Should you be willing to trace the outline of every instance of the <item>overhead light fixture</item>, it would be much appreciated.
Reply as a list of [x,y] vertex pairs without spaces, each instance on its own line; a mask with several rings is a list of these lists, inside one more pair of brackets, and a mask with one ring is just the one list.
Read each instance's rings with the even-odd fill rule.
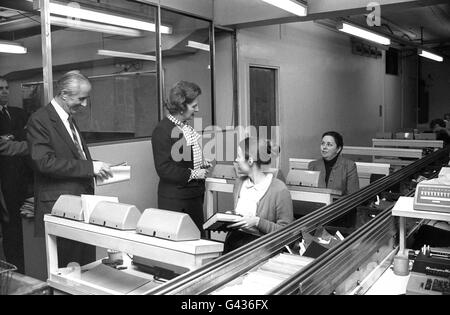
[[114,57],[125,58],[141,60],[153,61],[157,61],[155,56],[140,54],[124,52],[108,50],[98,50],[98,55]]
[[[146,22],[134,19],[99,12],[55,3],[50,3],[49,10],[51,14],[56,15],[84,20],[93,21],[97,23],[103,23],[109,25],[114,25],[123,27],[128,28],[141,30],[151,32],[156,32],[156,25],[153,23]],[[161,33],[166,34],[172,34],[172,28],[168,26],[161,25]],[[73,21],[73,24],[78,23],[78,21]]]
[[194,41],[188,41],[187,47],[201,50],[210,52],[210,45],[201,43]]
[[425,50],[419,49],[418,52],[419,56],[429,59],[439,62],[443,62],[444,60],[444,58],[443,57]]
[[19,54],[26,54],[27,52],[27,48],[26,48],[21,45],[14,42],[6,41],[0,41],[0,53]]
[[338,25],[338,30],[364,39],[384,45],[388,46],[391,44],[391,40],[388,38],[369,31],[363,28],[352,25],[346,22],[343,22]]
[[135,37],[139,37],[143,36],[143,32],[138,30],[120,27],[115,26],[83,21],[74,21],[66,18],[51,16],[50,19],[51,24],[54,25],[63,27],[72,28],[88,31],[92,31],[97,32],[115,35]]
[[300,16],[306,16],[307,14],[307,6],[294,0],[262,0],[262,1],[294,14]]

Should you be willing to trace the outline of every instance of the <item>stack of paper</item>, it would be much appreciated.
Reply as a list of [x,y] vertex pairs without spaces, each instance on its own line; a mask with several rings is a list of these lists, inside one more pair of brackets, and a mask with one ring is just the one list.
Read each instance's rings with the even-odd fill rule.
[[127,165],[124,163],[118,166],[113,166],[112,165],[111,170],[113,174],[113,177],[106,179],[97,179],[96,182],[98,186],[102,186],[121,182],[129,181],[131,178],[131,166]]
[[315,259],[287,254],[282,254],[269,260],[258,269],[247,274],[236,281],[234,285],[226,286],[213,293],[215,295],[263,295],[267,294],[272,290],[290,277],[298,272],[313,261]]

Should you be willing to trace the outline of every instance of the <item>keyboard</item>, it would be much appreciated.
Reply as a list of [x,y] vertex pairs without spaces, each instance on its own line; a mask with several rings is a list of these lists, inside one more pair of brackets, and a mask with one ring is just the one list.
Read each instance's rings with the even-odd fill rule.
[[414,210],[429,211],[446,213],[450,213],[450,186],[421,183],[417,185],[414,203]]
[[407,295],[450,295],[450,279],[446,278],[436,277],[423,274],[412,273],[407,287]]

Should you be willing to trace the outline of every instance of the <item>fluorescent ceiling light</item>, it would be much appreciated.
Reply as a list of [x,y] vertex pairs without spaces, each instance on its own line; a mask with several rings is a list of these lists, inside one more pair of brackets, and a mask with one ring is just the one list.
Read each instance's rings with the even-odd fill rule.
[[188,47],[201,50],[208,51],[209,53],[210,49],[210,45],[204,44],[198,42],[192,41],[188,41],[187,47]]
[[300,16],[306,16],[307,14],[307,6],[294,0],[262,0],[262,1],[294,14]]
[[123,36],[138,37],[143,36],[143,32],[133,29],[126,28],[90,22],[82,21],[76,21],[65,18],[52,16],[51,15],[50,20],[51,24],[58,26],[72,28],[89,31],[93,31],[97,32]]
[[27,52],[27,48],[24,47],[19,44],[13,42],[7,41],[0,41],[0,53],[20,54],[26,54]]
[[[107,14],[90,10],[78,8],[70,6],[54,3],[50,3],[49,8],[51,14],[91,21],[112,25],[152,32],[156,32],[156,25],[152,23],[141,21],[135,19],[127,18],[115,15]],[[172,34],[172,28],[167,26],[161,25],[161,33],[166,34]]]
[[98,55],[115,57],[124,58],[135,59],[139,60],[156,61],[156,57],[155,56],[140,54],[124,52],[107,50],[98,50]]
[[391,40],[388,38],[374,33],[366,30],[362,28],[354,26],[348,23],[344,22],[342,23],[343,24],[338,26],[338,30],[364,39],[384,45],[388,46],[391,44]]
[[418,53],[419,55],[420,56],[429,59],[439,62],[443,62],[444,60],[444,58],[443,57],[436,54],[431,53],[431,52],[419,49]]

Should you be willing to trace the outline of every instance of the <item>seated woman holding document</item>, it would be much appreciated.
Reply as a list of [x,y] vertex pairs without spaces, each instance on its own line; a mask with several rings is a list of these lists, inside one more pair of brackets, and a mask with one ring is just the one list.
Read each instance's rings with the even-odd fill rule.
[[331,132],[327,132],[322,136],[321,149],[322,158],[313,162],[308,166],[311,171],[320,171],[319,186],[321,188],[326,188],[341,191],[344,195],[348,195],[354,193],[360,189],[356,163],[343,157],[341,154],[344,146],[343,136],[336,132],[332,131]]
[[271,157],[279,154],[279,147],[273,145],[270,141],[253,138],[248,138],[241,142],[238,148],[237,157],[236,161],[239,167],[239,171],[243,176],[237,179],[234,188],[235,214],[243,216],[241,220],[227,227],[232,230],[226,237],[224,253],[228,253],[251,242],[261,236],[283,228],[294,220],[292,199],[286,185],[271,174],[263,172],[263,167],[271,164]]

